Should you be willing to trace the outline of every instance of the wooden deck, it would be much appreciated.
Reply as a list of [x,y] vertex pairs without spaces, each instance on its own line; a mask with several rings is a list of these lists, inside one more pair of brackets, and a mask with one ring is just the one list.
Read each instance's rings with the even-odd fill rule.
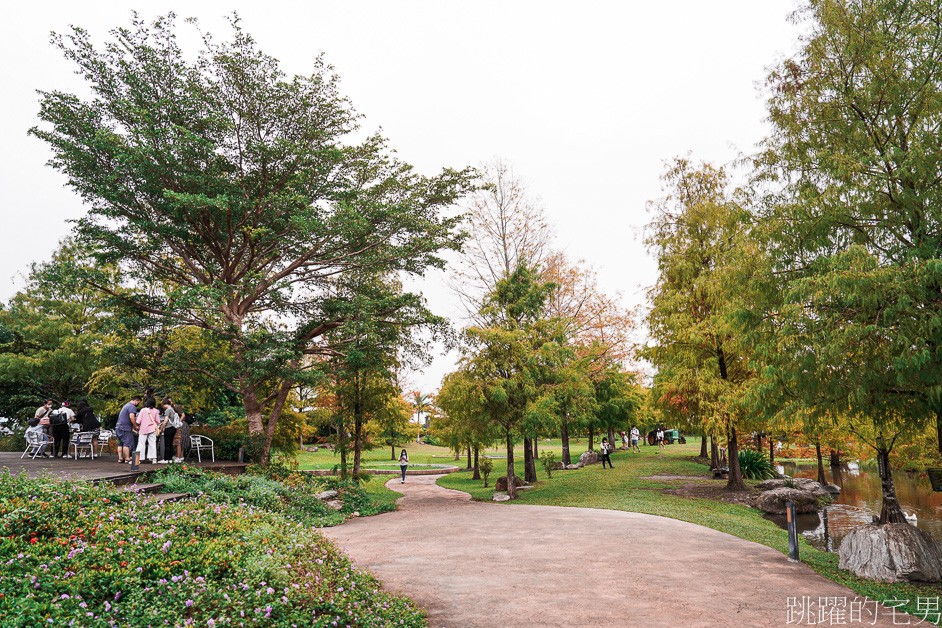
[[[167,466],[163,464],[141,464],[139,471],[132,471],[129,464],[117,462],[116,454],[105,454],[92,460],[88,458],[62,458],[54,459],[38,457],[34,459],[27,457],[20,459],[21,452],[0,452],[0,468],[8,468],[11,474],[25,473],[32,477],[50,474],[76,480],[96,482],[110,482],[117,485],[134,484],[142,474]],[[199,463],[195,461],[186,461],[186,465],[233,475],[243,474],[247,464],[221,461],[213,462],[205,461]]]

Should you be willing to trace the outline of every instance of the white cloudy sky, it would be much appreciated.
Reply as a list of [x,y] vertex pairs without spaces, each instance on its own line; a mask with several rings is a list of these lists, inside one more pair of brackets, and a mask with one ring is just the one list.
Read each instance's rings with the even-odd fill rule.
[[[78,25],[103,38],[109,28],[128,24],[131,7],[148,17],[174,10],[180,17],[198,16],[203,27],[222,37],[227,33],[222,16],[236,9],[262,49],[280,59],[289,73],[305,73],[321,50],[342,78],[342,87],[372,130],[380,126],[401,158],[429,174],[444,166],[474,165],[497,156],[507,160],[541,200],[559,233],[559,245],[575,258],[584,258],[597,269],[604,289],[622,294],[627,307],[643,302],[643,288],[653,282],[655,265],[640,241],[640,231],[649,218],[644,203],[661,195],[659,176],[667,159],[692,151],[695,158],[725,164],[739,152],[749,152],[766,133],[760,85],[771,62],[794,51],[800,29],[786,20],[796,0],[662,0],[658,2],[598,2],[393,0],[282,2],[211,1],[67,2],[19,2],[5,8],[0,28],[0,50],[5,63],[0,101],[0,173],[3,244],[0,248],[0,301],[15,293],[30,262],[47,258],[84,208],[60,175],[45,165],[50,153],[38,139],[26,137],[39,109],[35,89],[81,89],[70,67],[48,43],[48,32]],[[439,276],[422,282],[434,310],[449,316],[457,314]],[[447,355],[411,379],[417,389],[433,391],[452,362]]]

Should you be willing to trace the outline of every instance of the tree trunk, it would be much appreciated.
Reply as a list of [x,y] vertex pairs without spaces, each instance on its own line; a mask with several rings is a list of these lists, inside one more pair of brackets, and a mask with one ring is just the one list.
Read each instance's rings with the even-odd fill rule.
[[454,460],[456,461],[460,461],[460,448],[456,447],[455,452],[455,456]]
[[560,433],[562,445],[562,462],[566,465],[572,464],[571,460],[568,427],[568,419],[564,418],[561,425]]
[[840,467],[841,463],[840,452],[838,449],[830,449],[830,455],[829,466],[833,468]]
[[727,417],[728,441],[728,461],[729,469],[728,482],[726,488],[729,490],[746,490],[747,488],[742,477],[738,456],[738,448],[736,428]]
[[762,452],[763,448],[763,433],[759,432],[756,435],[756,451],[758,452]]
[[720,468],[719,457],[718,445],[714,436],[711,433],[710,438],[710,458],[711,470],[715,470]]
[[701,458],[707,458],[708,454],[708,447],[707,440],[708,438],[706,432],[704,432],[701,439],[701,446],[699,456]]
[[594,448],[594,427],[590,427],[589,431],[588,440],[588,450],[593,450]]
[[395,444],[391,444],[391,460],[397,460],[396,451],[395,452],[396,447]]
[[893,523],[908,523],[900,506],[895,492],[895,488],[888,456],[890,451],[885,447],[878,448],[878,461],[881,480],[882,498],[883,502],[879,522],[880,524]]
[[473,475],[472,480],[480,480],[481,478],[479,468],[479,448],[475,446],[473,452],[474,458]]
[[523,442],[524,446],[524,462],[525,466],[524,475],[524,481],[531,484],[537,482],[535,462],[533,455],[533,449],[532,440],[525,437]]
[[609,446],[613,448],[614,450],[615,438],[615,432],[614,427],[609,427],[608,430],[608,438]]
[[817,481],[823,486],[828,483],[824,470],[823,459],[821,451],[820,442],[816,442],[815,445],[816,450],[817,466]]
[[471,448],[469,445],[467,448],[467,465],[466,470],[471,470],[472,468],[472,453]]
[[506,437],[507,461],[507,493],[510,499],[517,499],[517,492],[515,482],[514,455],[513,444],[510,430],[507,430]]
[[937,439],[938,449],[940,457],[942,457],[942,409],[937,411],[936,429],[937,427]]
[[362,434],[363,417],[362,406],[360,395],[360,383],[359,371],[354,371],[354,402],[353,406],[354,422],[354,452],[353,475],[353,480],[355,484],[359,485],[359,477],[361,460]]
[[534,462],[539,460],[539,455],[538,446],[539,438],[537,434],[533,440],[533,456]]

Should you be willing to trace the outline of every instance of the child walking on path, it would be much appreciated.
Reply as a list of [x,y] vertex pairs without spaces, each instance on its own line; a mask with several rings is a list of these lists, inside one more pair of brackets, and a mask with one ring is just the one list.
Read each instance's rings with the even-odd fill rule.
[[409,461],[408,454],[404,448],[401,452],[399,459],[399,463],[402,475],[401,479],[401,483],[405,484],[406,473]]
[[145,407],[141,411],[138,416],[139,432],[139,439],[137,451],[140,455],[141,462],[147,457],[146,454],[150,452],[150,463],[156,463],[157,459],[157,448],[156,433],[161,421],[160,415],[156,408],[156,400],[153,398],[149,398],[144,402]]
[[613,468],[613,466],[610,458],[611,446],[608,442],[607,437],[603,437],[600,447],[601,451],[601,457],[603,468],[605,468],[605,464],[607,461],[609,468]]

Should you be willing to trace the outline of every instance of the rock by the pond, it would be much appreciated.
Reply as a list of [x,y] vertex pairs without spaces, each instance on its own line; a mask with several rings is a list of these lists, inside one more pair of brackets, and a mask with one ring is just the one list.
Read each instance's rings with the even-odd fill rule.
[[823,490],[832,495],[838,495],[841,491],[841,487],[835,484],[826,484],[823,488]]
[[510,500],[510,496],[505,493],[494,493],[491,500],[500,502],[504,501],[508,501]]
[[[499,477],[495,484],[495,491],[507,491],[508,485],[508,480],[506,475]],[[514,476],[514,480],[515,486],[519,487],[526,484],[524,480],[518,476]]]
[[340,510],[343,506],[343,502],[339,500],[332,500],[326,502],[326,505],[331,508],[335,510]]
[[871,524],[855,527],[841,540],[839,568],[849,570],[860,577],[889,582],[911,581],[918,582],[937,582],[942,580],[942,544],[927,532],[909,524],[899,523],[881,525]]
[[768,491],[783,488],[791,488],[814,493],[817,496],[829,496],[830,494],[816,481],[806,478],[777,478],[762,481],[756,484],[756,488],[761,491]]
[[756,502],[756,507],[770,514],[786,514],[786,502],[794,502],[796,506],[796,513],[805,513],[816,512],[818,508],[817,495],[809,491],[785,487],[781,487],[765,491],[758,496]]
[[593,451],[585,451],[580,457],[580,461],[584,467],[589,465],[597,463],[599,459],[597,453]]
[[322,500],[329,500],[337,497],[340,494],[335,490],[328,490],[323,492],[322,492],[315,495],[316,498]]

